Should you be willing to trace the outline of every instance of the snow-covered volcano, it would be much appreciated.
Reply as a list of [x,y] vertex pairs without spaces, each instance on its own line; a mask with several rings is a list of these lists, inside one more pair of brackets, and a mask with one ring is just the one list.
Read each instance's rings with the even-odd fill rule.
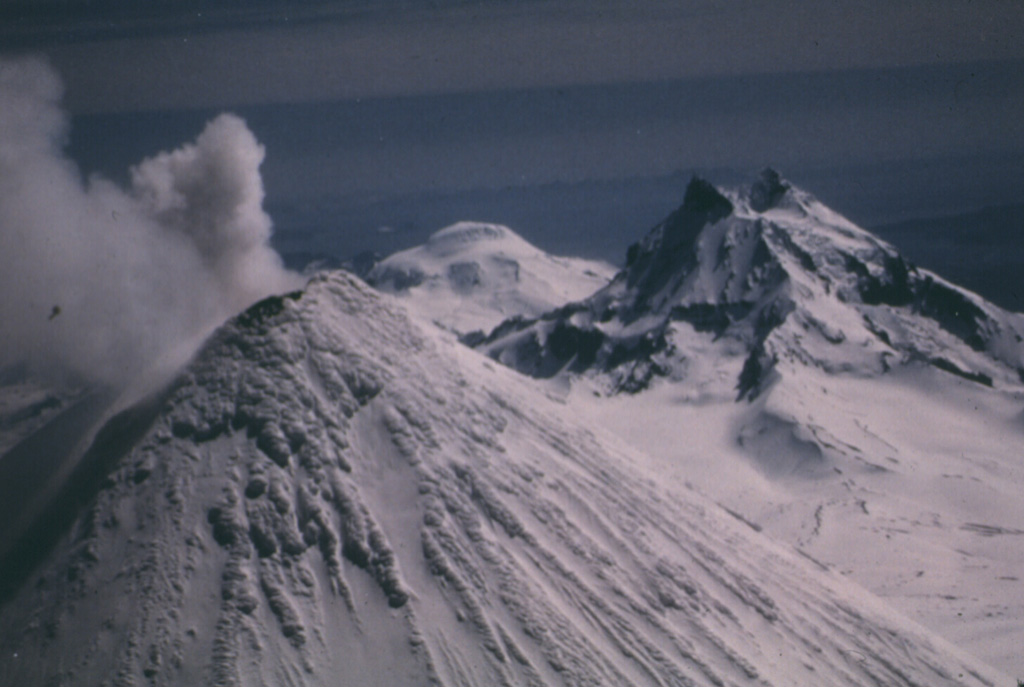
[[316,276],[305,290],[261,302],[220,329],[171,387],[111,420],[87,451],[72,489],[84,507],[65,512],[67,529],[41,551],[31,539],[22,543],[40,563],[30,570],[2,560],[5,593],[0,610],[0,683],[7,685],[633,685],[998,685],[1009,680],[895,613],[854,585],[771,541],[688,488],[666,491],[641,469],[643,458],[616,441],[578,426],[565,407],[541,394],[534,384],[466,349],[436,329],[416,327],[398,303],[342,273]]
[[734,357],[742,362],[732,383],[740,396],[755,397],[785,370],[810,366],[833,372],[874,375],[898,365],[920,361],[983,385],[1020,385],[1024,377],[1024,316],[1008,313],[926,271],[907,264],[894,248],[842,218],[768,168],[750,188],[727,193],[696,177],[688,187],[683,205],[628,251],[626,268],[608,286],[587,299],[535,318],[509,321],[494,331],[480,347],[502,362],[534,376],[549,377],[564,372],[596,371],[609,375],[614,388],[637,392],[657,376],[684,377],[703,364],[694,353],[693,338],[716,342],[720,362]]
[[570,301],[582,299],[607,284],[615,274],[615,269],[606,263],[584,259],[555,257],[540,250],[504,226],[472,222],[461,222],[434,233],[426,244],[392,255],[376,265],[366,280],[380,290],[397,294],[408,302],[410,310],[461,334],[489,331],[506,319],[516,315],[534,317]]

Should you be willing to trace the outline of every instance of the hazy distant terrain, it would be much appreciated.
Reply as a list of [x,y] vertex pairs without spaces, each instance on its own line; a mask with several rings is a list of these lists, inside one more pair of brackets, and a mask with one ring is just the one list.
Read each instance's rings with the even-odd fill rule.
[[[345,196],[268,204],[277,229],[272,241],[289,266],[299,270],[313,260],[329,258],[335,265],[364,252],[376,253],[379,258],[425,242],[432,232],[466,218],[508,225],[530,242],[554,254],[598,258],[620,266],[625,258],[624,247],[655,224],[680,202],[689,176],[682,171],[668,176],[560,184],[441,194],[417,193],[380,199]],[[884,189],[894,211],[887,213],[868,204],[863,209],[851,208],[854,219],[861,213],[877,223],[861,222],[898,247],[910,261],[943,274],[1008,309],[1024,312],[1024,278],[1019,266],[1024,263],[1024,205],[1006,205],[965,212],[963,207],[946,204],[951,212],[942,212],[942,206],[909,205],[898,198],[901,189]],[[845,201],[834,206],[854,205],[861,199],[836,179],[826,177],[821,186]],[[956,197],[956,202],[983,203],[989,196],[980,188]],[[730,170],[719,170],[712,176],[731,184],[741,174]]]

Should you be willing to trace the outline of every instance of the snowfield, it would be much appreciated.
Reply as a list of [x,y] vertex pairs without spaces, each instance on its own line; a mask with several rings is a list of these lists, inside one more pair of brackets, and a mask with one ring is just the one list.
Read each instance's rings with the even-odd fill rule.
[[551,256],[527,242],[506,226],[461,221],[434,233],[426,244],[393,255],[380,262],[367,276],[368,282],[381,290],[399,295],[415,313],[460,334],[489,331],[511,316],[536,316],[562,304],[587,297],[610,281],[616,270],[605,262]]
[[643,454],[646,468],[668,485],[691,484],[752,525],[889,600],[898,609],[1005,671],[1024,675],[1024,604],[1020,572],[1024,563],[1024,457],[1024,319],[903,260],[897,250],[839,216],[768,169],[750,187],[728,192],[696,178],[689,186],[683,206],[630,249],[626,267],[604,290],[534,318],[509,320],[478,344],[494,359],[546,381],[551,393],[565,398],[584,424],[612,430]]
[[782,382],[767,399],[751,404],[712,399],[705,391],[664,383],[636,396],[594,396],[594,385],[582,379],[573,387],[569,401],[583,422],[616,433],[640,453],[642,471],[657,474],[664,485],[688,484],[777,541],[790,543],[816,562],[879,595],[896,609],[1006,672],[1020,674],[1024,610],[1020,571],[1024,568],[1024,507],[1019,496],[1024,486],[1024,465],[1020,459],[1022,398],[1016,394],[1000,394],[923,366],[915,366],[878,379],[840,378],[816,372]]
[[[12,580],[12,556],[2,559],[5,584],[0,631],[0,684],[11,685],[844,685],[1007,685],[1010,679],[888,607],[837,570],[830,570],[740,519],[761,517],[755,500],[731,514],[683,482],[682,450],[647,452],[577,420],[585,404],[564,402],[559,392],[495,364],[439,329],[415,324],[395,298],[377,293],[344,272],[315,277],[304,291],[264,300],[220,329],[170,387],[117,416],[99,431],[81,466],[88,478],[73,483],[84,504],[35,568]],[[591,412],[606,411],[621,435],[643,412],[622,396],[604,404],[590,394]],[[719,445],[694,419],[694,402],[682,402],[676,444]],[[723,477],[743,469],[735,455],[709,454]],[[848,503],[831,506],[817,540],[833,537],[833,516],[847,517]],[[769,491],[780,487],[741,472],[741,482]],[[861,422],[883,440],[887,430],[871,415]],[[923,459],[893,450],[905,470]],[[872,460],[886,461],[875,445],[859,440]],[[1006,519],[985,518],[978,525],[1008,526]],[[962,530],[964,539],[982,540],[982,533]],[[964,480],[989,468],[979,464]]]

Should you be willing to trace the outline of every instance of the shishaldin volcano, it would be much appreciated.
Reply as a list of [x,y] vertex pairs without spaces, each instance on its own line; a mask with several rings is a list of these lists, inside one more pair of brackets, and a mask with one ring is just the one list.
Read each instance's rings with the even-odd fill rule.
[[[618,441],[575,424],[574,415],[527,380],[460,346],[450,335],[413,325],[399,304],[342,272],[315,277],[303,291],[264,301],[222,326],[168,389],[109,421],[81,460],[72,489],[83,506],[30,526],[1,562],[5,593],[0,610],[0,684],[19,685],[871,685],[1007,684],[1007,679],[906,619],[837,574],[823,571],[683,486],[669,490],[638,468],[645,461]],[[634,254],[634,277],[615,284],[610,294],[634,293],[654,301],[675,287],[661,278],[656,246],[644,244]],[[721,285],[721,289],[780,289],[768,259],[764,284]],[[752,326],[752,342],[768,352],[773,329]],[[707,327],[767,318],[750,312],[720,325],[712,312]],[[709,197],[692,212],[717,213],[720,200]],[[732,250],[733,260],[759,262],[743,245]]]

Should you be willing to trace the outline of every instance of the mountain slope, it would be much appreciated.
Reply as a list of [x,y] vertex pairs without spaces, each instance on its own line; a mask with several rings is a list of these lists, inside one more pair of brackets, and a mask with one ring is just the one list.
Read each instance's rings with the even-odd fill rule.
[[983,294],[985,298],[1008,310],[1024,313],[1024,279],[1019,268],[1024,261],[1024,244],[1019,240],[1024,231],[1024,202],[1012,205],[989,207],[965,214],[911,219],[872,227],[874,233],[897,245],[918,264],[924,265],[957,283]]
[[714,342],[722,361],[742,356],[734,382],[739,396],[757,397],[782,371],[809,366],[836,372],[875,376],[897,365],[920,361],[981,384],[1019,386],[1024,380],[1024,316],[1004,311],[930,273],[906,263],[894,248],[835,214],[806,193],[792,187],[769,169],[748,189],[727,193],[698,178],[690,183],[682,206],[629,251],[626,268],[605,288],[585,300],[533,319],[509,321],[497,329],[479,346],[495,358],[533,376],[550,377],[564,371],[606,373],[614,387],[632,392],[646,387],[655,376],[687,376],[687,366],[702,364],[687,354],[695,338]]
[[1024,529],[1024,469],[1019,448],[1024,437],[1024,316],[1007,312],[903,259],[895,248],[855,226],[768,169],[751,187],[724,192],[699,179],[690,184],[683,206],[629,250],[628,266],[606,287],[589,298],[530,320],[511,320],[498,327],[480,346],[494,358],[536,377],[574,380],[552,385],[587,422],[614,432],[644,451],[648,467],[668,484],[691,484],[748,521],[861,584],[946,637],[1005,670],[1024,672],[1019,649],[1024,639],[1024,602],[1018,588],[1024,553],[1015,543]]
[[616,270],[606,263],[576,258],[558,258],[545,253],[524,240],[505,226],[467,222],[461,222],[434,233],[424,245],[397,253],[380,262],[368,275],[367,281],[383,291],[398,294],[407,301],[411,310],[462,334],[478,331],[489,331],[503,320],[515,315],[535,316],[567,302],[581,299],[607,284]]
[[314,277],[305,291],[261,302],[219,330],[171,388],[101,430],[93,452],[111,466],[74,524],[0,609],[0,681],[4,684],[209,685],[467,685],[490,684],[875,685],[1006,684],[1007,678],[966,657],[842,579],[772,543],[688,489],[667,493],[636,468],[643,459],[614,441],[578,427],[563,406],[432,329],[413,326],[396,302],[342,273]]

